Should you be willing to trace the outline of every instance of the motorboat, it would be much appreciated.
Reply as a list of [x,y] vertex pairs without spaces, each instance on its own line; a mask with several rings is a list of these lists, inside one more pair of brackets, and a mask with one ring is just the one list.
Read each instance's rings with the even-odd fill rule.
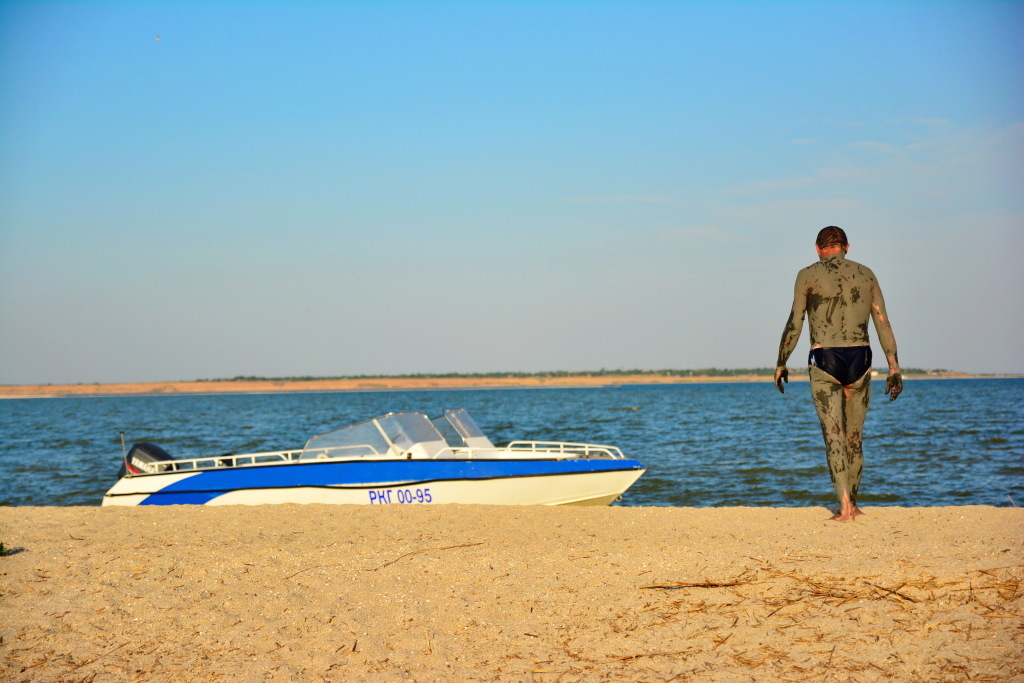
[[396,412],[311,437],[301,449],[243,454],[228,453],[198,458],[174,458],[156,444],[144,442],[123,449],[123,460],[118,481],[105,493],[102,505],[250,504],[311,503],[389,505],[403,504],[611,505],[646,471],[639,461],[626,458],[617,446],[546,441],[514,441],[498,447],[489,440],[465,409],[452,409],[433,419],[421,412]]

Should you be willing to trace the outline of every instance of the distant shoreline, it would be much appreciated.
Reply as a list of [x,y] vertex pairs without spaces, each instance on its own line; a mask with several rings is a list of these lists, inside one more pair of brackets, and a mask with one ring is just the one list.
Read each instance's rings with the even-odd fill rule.
[[[535,388],[594,388],[633,385],[658,385],[704,383],[771,382],[773,377],[766,375],[744,375],[722,376],[702,375],[686,376],[639,373],[635,374],[503,376],[493,377],[467,376],[365,377],[338,379],[280,380],[271,379],[75,384],[0,385],[0,398],[25,398],[175,395],[345,392]],[[908,379],[1012,378],[1018,375],[976,375],[954,372],[940,374],[904,375]],[[806,375],[791,375],[791,381],[807,381]]]

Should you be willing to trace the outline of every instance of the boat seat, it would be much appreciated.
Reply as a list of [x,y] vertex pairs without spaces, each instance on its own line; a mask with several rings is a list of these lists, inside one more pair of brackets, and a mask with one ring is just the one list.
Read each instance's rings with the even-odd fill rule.
[[446,442],[440,441],[422,441],[414,444],[403,452],[402,457],[409,458],[411,453],[411,459],[433,459],[439,457],[449,457],[451,454],[451,450]]

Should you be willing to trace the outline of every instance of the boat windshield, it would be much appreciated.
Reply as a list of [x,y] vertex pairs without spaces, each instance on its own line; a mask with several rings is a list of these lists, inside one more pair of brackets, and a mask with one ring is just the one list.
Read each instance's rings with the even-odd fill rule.
[[492,447],[492,444],[465,409],[446,409],[442,415],[431,420],[434,426],[441,434],[449,446],[453,448],[474,447]]
[[414,450],[422,450],[425,445],[427,452],[420,455],[429,455],[444,445],[444,439],[425,414],[418,412],[401,412],[388,414],[371,420],[315,436],[308,440],[299,459],[355,458],[366,457],[402,457]]

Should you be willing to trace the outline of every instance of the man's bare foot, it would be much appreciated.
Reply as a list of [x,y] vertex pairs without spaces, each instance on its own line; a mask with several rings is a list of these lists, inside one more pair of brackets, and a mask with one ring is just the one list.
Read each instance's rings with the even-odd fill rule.
[[853,504],[848,495],[845,493],[839,502],[840,506],[839,511],[832,517],[830,521],[846,522],[851,521],[857,516],[863,514],[855,504]]

